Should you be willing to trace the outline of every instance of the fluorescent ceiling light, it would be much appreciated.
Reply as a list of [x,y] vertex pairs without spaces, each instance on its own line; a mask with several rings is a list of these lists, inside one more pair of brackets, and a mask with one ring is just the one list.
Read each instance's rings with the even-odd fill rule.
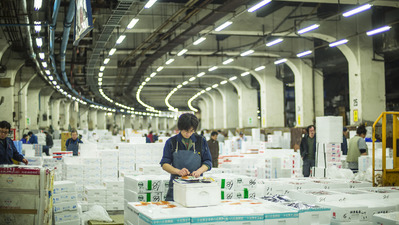
[[227,21],[215,29],[216,32],[218,32],[224,29],[232,24],[232,22],[231,21]]
[[219,86],[219,84],[216,84],[212,85],[212,88],[215,88]]
[[127,29],[131,29],[136,25],[139,20],[140,19],[135,18],[134,19],[133,18],[129,24],[128,23]]
[[41,31],[41,22],[39,21],[34,21],[35,26],[34,27],[34,28],[37,34],[38,33]]
[[188,80],[191,82],[195,80],[196,78],[197,77],[192,77]]
[[208,87],[204,90],[209,91],[213,88],[209,87]]
[[200,94],[201,93],[202,94],[206,92],[205,90],[201,90]]
[[259,71],[265,69],[265,66],[260,66],[254,69],[255,71]]
[[175,92],[179,89],[175,88],[171,91],[174,92]]
[[202,37],[198,39],[193,43],[193,45],[197,45],[206,40],[206,38],[204,37]]
[[144,7],[144,8],[148,9],[148,8],[152,7],[157,0],[149,0]]
[[308,55],[312,53],[312,51],[308,50],[309,51],[305,51],[297,54],[297,57],[302,57]]
[[117,39],[116,44],[121,44],[126,37],[126,35],[122,35]]
[[236,80],[237,78],[237,76],[232,76],[234,77],[230,77],[229,80],[232,81]]
[[42,4],[42,0],[35,0],[34,2],[34,6],[35,10],[39,10],[41,8]]
[[248,9],[248,12],[253,12],[257,10],[262,7],[271,2],[271,0],[264,0],[260,2]]
[[189,50],[187,49],[182,49],[181,51],[177,53],[177,56],[181,56],[187,52]]
[[44,60],[45,56],[45,53],[41,52],[39,54],[39,58],[43,60]]
[[181,88],[182,86],[180,83],[177,87],[177,89]]
[[243,76],[243,77],[250,74],[250,72],[245,72],[240,75]]
[[36,38],[36,43],[39,48],[42,46],[43,42],[42,38]]
[[60,86],[58,85],[55,87],[58,89],[60,89]]
[[103,63],[106,65],[106,63],[107,65],[110,60],[110,58],[106,58]]
[[52,81],[53,85],[57,85],[57,82],[56,81]]
[[152,78],[148,77],[144,80],[147,82],[151,80],[151,79]]
[[159,72],[163,70],[164,68],[165,67],[161,66],[157,68],[157,72]]
[[105,67],[106,66],[101,66],[100,69],[100,71],[104,71]]
[[228,81],[224,80],[219,83],[222,85],[223,85],[227,83],[227,82]]
[[172,58],[168,60],[164,63],[167,65],[171,64],[175,59]]
[[48,76],[48,78],[51,82],[53,80],[53,76]]
[[42,66],[45,68],[47,68],[47,62],[42,62]]
[[283,59],[281,59],[274,62],[275,65],[283,63],[287,61],[287,59],[285,58]]
[[329,47],[333,47],[347,43],[349,41],[347,39],[343,39],[335,42],[330,43],[329,46]]
[[141,85],[143,86],[147,85],[146,84],[145,80],[144,83],[143,81]]
[[181,84],[183,85],[187,85],[188,83],[188,81],[185,81]]
[[201,77],[206,74],[204,73],[206,72],[200,72],[202,73],[197,74],[197,77]]
[[109,56],[111,56],[116,52],[116,48],[112,48],[109,53]]
[[157,74],[158,73],[154,72],[150,74],[151,79],[152,78],[156,76]]
[[274,40],[265,44],[267,45],[265,46],[269,47],[282,42],[284,40],[281,38]]
[[103,73],[100,72],[98,75],[99,77],[103,77]]
[[45,70],[45,73],[48,75],[50,75],[50,71],[49,70]]
[[254,50],[250,50],[246,51],[240,54],[240,56],[246,56],[251,54],[254,53]]
[[370,4],[366,4],[361,6],[360,6],[356,8],[346,12],[342,14],[345,17],[349,17],[353,15],[357,14],[366,10],[370,9],[373,6]]
[[226,65],[234,61],[234,60],[235,59],[231,58],[226,60],[223,62],[223,65]]
[[103,82],[98,82],[98,86],[99,84],[101,87],[102,83]]
[[370,36],[380,33],[385,32],[391,29],[391,27],[389,26],[385,26],[372,30],[371,30],[366,33],[369,37]]
[[214,66],[210,68],[209,67],[208,71],[213,71],[219,68],[216,66]]
[[306,27],[297,31],[298,34],[303,34],[316,29],[321,25],[318,24],[313,24],[313,25]]
[[98,81],[102,81],[104,79],[102,78],[98,78]]

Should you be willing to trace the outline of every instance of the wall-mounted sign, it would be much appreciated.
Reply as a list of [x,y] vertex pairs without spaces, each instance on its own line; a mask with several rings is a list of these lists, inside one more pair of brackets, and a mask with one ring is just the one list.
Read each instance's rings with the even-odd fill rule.
[[74,41],[72,45],[77,46],[80,40],[92,29],[93,29],[93,25],[92,12],[90,0],[76,0],[75,14],[74,35]]

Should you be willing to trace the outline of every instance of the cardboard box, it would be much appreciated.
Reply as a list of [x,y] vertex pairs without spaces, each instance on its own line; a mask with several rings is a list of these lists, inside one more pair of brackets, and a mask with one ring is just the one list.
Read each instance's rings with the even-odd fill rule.
[[174,196],[174,201],[186,207],[192,207],[207,206],[216,205],[220,203],[221,197],[221,190],[216,182],[208,183],[181,183],[174,181],[174,186],[173,190]]
[[19,190],[39,190],[40,176],[41,173],[47,173],[43,168],[41,169],[37,167],[0,167],[0,189],[9,189],[14,191]]
[[16,192],[0,191],[0,209],[39,209],[39,203],[40,199],[39,197],[39,193],[20,192]]

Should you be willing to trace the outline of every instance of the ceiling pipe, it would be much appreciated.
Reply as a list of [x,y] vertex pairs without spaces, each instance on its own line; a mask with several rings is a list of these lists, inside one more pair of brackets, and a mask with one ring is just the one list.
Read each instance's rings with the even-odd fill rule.
[[49,56],[51,60],[51,64],[53,68],[53,71],[58,82],[62,82],[64,83],[60,78],[59,74],[57,72],[56,62],[54,54],[54,48],[55,36],[55,32],[58,14],[60,6],[61,0],[55,0],[53,8],[52,22],[49,24],[50,30],[50,39],[49,43],[50,47],[50,52]]

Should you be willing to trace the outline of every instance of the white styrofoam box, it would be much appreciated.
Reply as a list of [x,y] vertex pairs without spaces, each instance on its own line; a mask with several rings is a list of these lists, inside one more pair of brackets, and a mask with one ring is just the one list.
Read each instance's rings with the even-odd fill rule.
[[53,208],[55,213],[57,213],[65,211],[76,211],[77,209],[77,203],[76,201],[73,201],[69,202],[62,202],[54,204],[54,206]]
[[107,190],[119,189],[123,189],[124,187],[124,182],[123,180],[109,179],[103,179],[103,182],[102,183],[104,187],[106,187]]
[[302,201],[306,203],[319,203],[335,201],[339,201],[346,197],[341,194],[342,193],[331,191],[332,190],[312,189],[309,189],[305,190],[294,190],[289,192],[288,195],[290,197],[297,200]]
[[188,208],[186,209],[188,214],[186,214],[191,216],[191,224],[212,225],[225,224],[225,218],[223,215],[222,208],[218,206],[211,206],[207,207],[193,208]]
[[85,195],[83,199],[89,203],[95,203],[100,205],[104,205],[105,207],[106,202],[106,198],[103,196],[87,196]]
[[123,210],[124,208],[124,204],[122,203],[107,203],[106,205],[106,209],[107,211],[118,210]]
[[75,192],[63,192],[59,194],[54,194],[53,197],[53,204],[56,204],[64,202],[76,202],[77,200],[77,193]]
[[353,201],[347,201],[344,203],[341,201],[333,201],[329,202],[319,203],[321,205],[327,207],[331,209],[331,213],[332,219],[337,221],[344,222],[346,222],[367,221],[367,206],[357,203],[359,202]]
[[71,220],[59,222],[55,222],[55,225],[75,225],[80,224],[81,220],[80,222],[80,219],[76,220]]
[[190,218],[187,213],[188,210],[183,208],[177,208],[171,209],[163,208],[159,208],[154,210],[144,210],[140,211],[139,219],[139,223],[138,224],[142,225],[163,224],[175,224],[190,225]]
[[42,166],[43,164],[43,157],[41,156],[35,156],[29,157],[31,156],[25,156],[25,159],[28,160],[30,166]]
[[163,170],[159,164],[148,165],[142,164],[136,164],[136,170],[143,173],[143,174],[148,175],[154,175],[161,174]]
[[126,203],[125,201],[126,205],[124,208],[124,219],[125,221],[129,221],[133,223],[134,225],[138,225],[139,223],[139,210],[141,210],[141,208],[146,207],[139,204],[132,202]]
[[163,200],[163,196],[161,192],[155,192],[139,193],[129,190],[125,189],[124,194],[124,198],[129,202],[158,202]]
[[142,176],[125,176],[124,179],[124,188],[130,190],[134,191],[138,193],[143,192],[160,192],[164,191],[163,188],[164,187],[163,182],[163,178],[160,176],[140,175]]
[[316,141],[319,143],[340,143],[342,142],[343,118],[340,116],[327,116],[323,117],[316,117],[316,124],[317,130]]
[[226,190],[222,189],[221,194],[221,200],[228,200],[235,199],[235,191],[231,190]]
[[219,204],[221,199],[221,190],[219,186],[216,182],[208,183],[181,183],[174,181],[173,196],[174,194],[174,201],[186,207],[210,206]]
[[55,181],[54,183],[53,194],[58,194],[64,192],[75,192],[76,190],[76,183],[72,181],[65,180],[63,181]]
[[108,190],[107,188],[106,194],[107,198],[108,196],[115,197],[119,196],[123,197],[124,196],[124,192],[123,188],[121,189],[114,189]]
[[378,225],[395,225],[399,224],[399,212],[390,212],[392,213],[378,214],[374,214],[373,217],[373,224]]
[[[288,207],[282,205],[267,203],[263,203],[265,204],[258,204],[254,207],[256,211],[259,211],[264,213],[265,219],[265,224],[277,225],[282,224],[291,225],[298,224],[298,219],[299,215],[298,211],[292,209]],[[305,224],[312,224],[310,223],[302,223]]]
[[373,188],[360,188],[359,190],[365,191],[373,194],[369,196],[368,195],[368,199],[385,199],[389,200],[390,199],[399,198],[399,190],[395,187],[379,187],[375,188],[371,187]]
[[100,185],[85,185],[84,188],[84,194],[87,196],[106,196],[106,188],[104,186]]
[[75,221],[80,219],[77,211],[64,211],[66,212],[56,213],[54,215],[54,220],[57,224],[57,222],[71,221]]
[[119,169],[119,177],[123,179],[126,176],[134,176],[143,175],[143,173],[138,171],[135,171],[135,169],[133,170],[123,170]]
[[109,204],[115,204],[123,202],[123,198],[124,200],[123,196],[106,196],[106,203]]

